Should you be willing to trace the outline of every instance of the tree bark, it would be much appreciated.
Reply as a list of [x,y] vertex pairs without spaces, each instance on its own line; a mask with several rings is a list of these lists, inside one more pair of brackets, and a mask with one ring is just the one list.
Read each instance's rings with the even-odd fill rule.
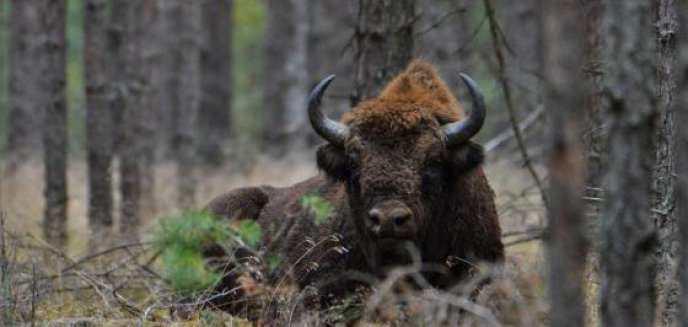
[[653,139],[656,131],[655,88],[654,80],[655,72],[654,18],[652,2],[640,0],[611,0],[608,7],[614,9],[607,12],[609,43],[607,49],[609,72],[606,86],[610,99],[609,159],[605,190],[607,194],[604,211],[606,220],[603,224],[603,243],[601,251],[602,280],[601,289],[601,319],[604,326],[652,326],[655,305],[653,275],[654,259],[657,237],[651,212],[652,167],[655,155]]
[[[417,14],[419,18],[414,32],[415,36],[414,42],[415,48],[414,56],[423,58],[430,61],[442,72],[446,72],[456,76],[458,72],[470,72],[475,69],[473,60],[476,47],[475,40],[472,36],[475,27],[471,18],[476,2],[465,0],[443,0],[439,1],[424,1],[418,2]],[[450,87],[456,90],[460,79],[456,78],[449,78]]]
[[43,131],[43,139],[45,174],[45,201],[44,234],[48,240],[54,244],[61,246],[65,244],[67,236],[66,229],[68,198],[67,193],[67,142],[66,119],[66,39],[65,35],[66,3],[62,0],[47,0],[33,5],[37,8],[41,32],[36,36],[41,42],[38,49],[41,60],[32,64],[40,66],[41,81],[36,87],[42,94],[36,96],[41,102],[40,108],[44,112]]
[[142,70],[142,42],[143,1],[136,1],[116,0],[112,2],[113,8],[113,14],[117,13],[123,15],[119,17],[113,16],[121,29],[121,51],[124,74],[122,84],[119,86],[123,88],[121,115],[118,139],[120,162],[120,185],[121,203],[120,232],[126,237],[136,238],[141,216],[141,175],[142,146],[141,141],[142,127],[141,123],[142,99],[144,85],[144,78]]
[[560,0],[558,1],[543,1],[543,12],[541,30],[543,34],[543,72],[546,83],[545,104],[550,110],[551,123],[550,134],[551,139],[549,160],[550,180],[549,197],[550,201],[548,247],[548,258],[550,310],[549,322],[550,326],[583,326],[585,317],[584,292],[584,276],[587,245],[583,215],[582,196],[585,177],[584,172],[583,147],[581,135],[583,120],[582,109],[583,80],[581,72],[582,62],[580,14],[578,0]]
[[148,39],[147,54],[145,58],[149,79],[149,86],[145,98],[146,105],[151,111],[154,121],[154,156],[154,160],[167,159],[174,159],[174,138],[176,127],[173,115],[177,97],[176,77],[178,73],[176,64],[179,51],[176,47],[177,31],[178,27],[174,15],[175,2],[166,0],[152,0],[151,7],[153,13],[146,35]]
[[112,122],[112,111],[108,101],[108,92],[109,88],[107,72],[108,60],[106,44],[107,38],[107,0],[86,0],[85,5],[85,41],[84,50],[86,85],[86,138],[88,155],[88,183],[89,187],[88,204],[88,211],[89,223],[94,236],[103,231],[111,229],[113,222],[112,212],[113,208],[113,203],[111,173],[113,135]]
[[175,19],[177,27],[177,65],[179,72],[174,78],[179,79],[174,83],[179,87],[176,91],[177,97],[175,103],[177,129],[175,133],[176,152],[175,157],[177,168],[177,187],[179,200],[182,207],[190,207],[195,203],[196,183],[195,171],[196,143],[196,133],[198,109],[200,104],[200,41],[198,37],[200,30],[200,6],[195,2],[183,0],[175,0]]
[[659,244],[656,255],[657,265],[656,278],[659,314],[663,326],[677,326],[678,290],[676,280],[676,257],[678,248],[675,203],[675,127],[674,111],[676,94],[675,54],[676,46],[677,22],[675,1],[671,0],[656,1],[657,11],[657,88],[660,119],[659,138],[657,146],[657,156],[654,173],[655,188],[654,209]]
[[[581,0],[584,29],[583,55],[585,63],[583,69],[585,79],[584,124],[583,136],[585,145],[586,167],[586,196],[592,198],[599,198],[603,197],[602,187],[601,183],[604,176],[605,169],[604,159],[606,151],[605,146],[606,128],[604,124],[603,101],[603,66],[603,39],[601,33],[601,21],[605,9],[602,0]],[[597,223],[601,208],[599,202],[593,202],[588,205],[590,215],[594,219],[593,223]],[[592,237],[593,241],[598,237]]]
[[[327,104],[323,108],[328,116],[334,119],[338,118],[350,109],[349,95],[353,87],[354,65],[351,45],[355,22],[355,14],[356,10],[354,1],[324,0],[309,0],[308,11],[308,58],[307,62],[308,76],[308,88],[313,87],[321,80],[331,74],[337,74],[336,83],[331,84],[325,96]],[[313,145],[319,144],[323,141],[310,127],[306,126],[309,144]]]
[[352,106],[363,100],[376,96],[388,82],[399,72],[404,69],[413,56],[414,42],[415,0],[386,1],[382,0],[359,0],[358,16],[354,39],[356,73],[354,89],[351,96],[351,102]]
[[9,122],[8,127],[7,153],[10,160],[8,168],[12,170],[15,166],[25,161],[33,153],[38,153],[41,145],[41,135],[42,113],[39,109],[39,99],[36,95],[37,88],[42,79],[40,68],[37,64],[39,60],[39,46],[41,32],[39,18],[40,14],[39,9],[36,5],[38,1],[11,0],[11,12],[9,18],[10,37],[9,48],[9,100],[10,110],[8,118]]
[[231,89],[232,85],[231,52],[232,10],[233,0],[203,0],[202,5],[202,26],[201,71],[201,93],[200,108],[198,116],[198,149],[200,159],[206,164],[217,166],[224,161],[223,146],[229,139],[231,134],[231,102],[232,98]]
[[[675,148],[680,150],[676,152],[676,212],[679,248],[678,253],[678,280],[680,292],[678,321],[680,326],[688,326],[688,150],[688,132],[687,128],[677,128]],[[676,54],[678,54],[677,61],[677,74],[678,80],[677,85],[675,121],[684,123],[688,121],[688,4],[684,1],[677,1],[678,19],[678,35]]]
[[263,54],[263,135],[268,149],[279,155],[284,154],[287,148],[302,146],[305,142],[308,129],[305,111],[308,90],[307,47],[308,28],[307,15],[307,1],[297,0],[268,0],[266,9],[267,23],[265,30]]

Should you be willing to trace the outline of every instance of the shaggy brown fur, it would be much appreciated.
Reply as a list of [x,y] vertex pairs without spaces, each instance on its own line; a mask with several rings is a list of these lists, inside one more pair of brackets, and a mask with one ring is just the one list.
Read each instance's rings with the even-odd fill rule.
[[[431,285],[442,288],[452,286],[464,279],[475,261],[498,262],[504,257],[493,192],[482,169],[483,153],[481,147],[471,142],[454,148],[446,148],[438,131],[443,124],[463,119],[465,113],[432,66],[422,61],[415,61],[389,84],[377,98],[362,102],[343,117],[341,121],[351,127],[351,135],[342,149],[327,143],[317,151],[318,166],[324,173],[288,188],[259,187],[234,190],[213,200],[207,207],[215,214],[226,219],[256,219],[264,229],[262,251],[277,254],[285,267],[273,280],[292,282],[302,287],[315,285],[322,299],[336,298],[353,291],[361,282],[360,276],[383,277],[390,266],[410,263],[409,247],[416,249],[427,270],[424,275]],[[413,214],[408,231],[394,239],[376,239],[366,223],[369,211],[384,200],[410,208]],[[324,223],[317,225],[311,212],[301,207],[301,198],[308,193],[317,195],[332,203],[334,214]],[[231,288],[233,280],[225,280],[224,288]]]

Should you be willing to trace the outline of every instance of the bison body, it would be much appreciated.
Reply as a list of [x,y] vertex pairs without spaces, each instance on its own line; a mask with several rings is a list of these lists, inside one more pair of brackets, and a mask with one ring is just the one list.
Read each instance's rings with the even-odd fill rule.
[[[503,259],[503,247],[495,204],[495,196],[484,173],[482,148],[469,140],[480,128],[484,114],[481,97],[472,81],[466,80],[474,100],[472,113],[467,118],[453,95],[448,90],[431,65],[416,61],[390,83],[379,97],[362,102],[345,115],[340,122],[331,121],[319,112],[320,98],[331,78],[318,85],[311,96],[309,115],[313,127],[328,143],[319,148],[316,156],[320,174],[286,189],[267,186],[233,190],[212,200],[207,207],[214,214],[229,220],[256,219],[264,230],[261,251],[278,254],[282,268],[274,280],[280,283],[287,280],[301,287],[314,286],[322,297],[339,297],[369,280],[383,277],[389,268],[410,263],[415,255],[423,264],[423,274],[432,287],[444,288],[461,282],[477,262],[495,263]],[[332,216],[319,222],[308,209],[301,205],[305,195],[315,195],[332,204]],[[235,279],[227,278],[221,288],[232,288]]]

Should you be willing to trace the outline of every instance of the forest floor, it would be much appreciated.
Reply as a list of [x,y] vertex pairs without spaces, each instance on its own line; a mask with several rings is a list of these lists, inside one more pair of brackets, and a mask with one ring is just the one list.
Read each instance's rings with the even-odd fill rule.
[[[53,248],[41,240],[42,194],[43,183],[42,166],[38,161],[24,163],[11,176],[5,172],[0,180],[0,209],[6,222],[7,237],[0,244],[0,253],[5,259],[0,271],[8,275],[4,301],[12,303],[13,312],[6,308],[3,317],[17,321],[38,321],[57,326],[80,321],[87,325],[166,325],[172,320],[181,325],[215,325],[214,321],[225,321],[224,325],[249,325],[244,321],[206,310],[199,310],[174,318],[169,316],[170,309],[179,298],[160,279],[156,271],[156,255],[145,248],[145,241],[158,224],[158,220],[176,213],[175,170],[173,164],[160,164],[155,167],[154,203],[144,221],[140,233],[144,243],[128,243],[116,239],[101,247],[106,253],[94,257],[93,243],[89,243],[86,209],[86,166],[83,160],[71,160],[69,167],[69,243],[66,251]],[[507,246],[507,260],[504,276],[492,287],[500,302],[494,318],[507,325],[535,326],[545,323],[546,301],[542,247],[539,238],[544,219],[540,196],[527,175],[512,159],[488,159],[487,171],[497,195],[501,223]],[[215,195],[235,187],[266,184],[285,186],[317,173],[314,164],[308,154],[279,159],[258,156],[252,163],[231,165],[220,169],[199,173],[198,202],[201,206]],[[487,296],[480,305],[494,308],[494,297]],[[446,308],[436,306],[433,315],[446,315]],[[492,324],[489,319],[481,322]]]

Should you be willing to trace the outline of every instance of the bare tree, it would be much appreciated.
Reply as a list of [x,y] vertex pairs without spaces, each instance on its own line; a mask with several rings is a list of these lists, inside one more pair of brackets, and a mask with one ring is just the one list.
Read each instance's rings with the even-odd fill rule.
[[149,0],[150,17],[147,21],[145,37],[147,39],[144,59],[149,81],[146,94],[144,96],[144,102],[153,121],[149,129],[152,134],[152,138],[148,146],[152,147],[150,151],[152,155],[152,161],[172,158],[174,154],[171,148],[175,147],[173,134],[176,129],[175,121],[173,115],[176,98],[177,67],[175,61],[178,54],[175,43],[178,36],[176,31],[177,27],[174,15],[175,2],[163,0]]
[[121,58],[122,68],[124,72],[123,80],[119,86],[123,93],[121,113],[121,119],[118,136],[118,152],[120,159],[120,183],[121,205],[120,230],[124,235],[134,237],[140,223],[141,209],[141,161],[142,155],[141,138],[142,128],[141,124],[142,96],[144,82],[141,47],[142,39],[143,1],[114,0],[112,4],[113,19],[117,27],[121,29]]
[[601,255],[602,276],[601,293],[601,319],[604,326],[652,326],[655,305],[653,276],[656,235],[651,209],[652,169],[655,154],[653,141],[656,130],[655,125],[657,113],[654,104],[655,46],[653,41],[655,36],[652,2],[639,0],[611,0],[606,15],[609,25],[605,34],[608,35],[607,58],[609,58],[608,76],[605,80],[610,99],[609,158],[605,190],[607,194],[605,203]]
[[23,162],[32,152],[38,152],[40,148],[41,112],[38,108],[39,98],[35,96],[36,89],[42,77],[40,68],[37,64],[38,58],[40,27],[39,21],[40,8],[35,6],[35,1],[12,0],[9,24],[10,32],[9,55],[9,71],[10,105],[7,148],[7,152],[11,160],[10,169],[17,163]]
[[265,29],[263,56],[263,129],[264,139],[269,149],[276,150],[277,155],[284,151],[285,145],[290,147],[302,145],[305,140],[307,125],[306,117],[303,113],[305,108],[308,89],[307,50],[307,34],[308,30],[307,11],[307,1],[295,0],[267,0],[267,25]]
[[557,1],[543,1],[543,13],[541,30],[543,34],[543,72],[546,83],[546,105],[550,110],[551,117],[550,136],[550,197],[548,251],[550,309],[549,326],[584,326],[585,310],[583,295],[585,263],[587,248],[583,215],[582,197],[584,181],[583,152],[581,133],[583,122],[582,107],[583,81],[581,71],[582,64],[579,2],[575,0],[561,0]]
[[195,170],[196,144],[196,126],[198,110],[200,102],[200,41],[198,37],[200,29],[200,6],[195,1],[175,0],[174,16],[177,27],[177,50],[176,57],[179,73],[174,75],[178,89],[175,90],[177,96],[174,107],[177,127],[175,131],[175,158],[177,165],[177,187],[179,200],[182,207],[187,207],[193,205],[195,201],[196,183]]
[[[583,134],[584,138],[586,162],[586,195],[590,198],[598,198],[602,197],[601,184],[604,173],[605,135],[603,104],[602,62],[603,48],[602,28],[601,21],[604,11],[602,0],[581,0],[584,29],[583,55],[585,61],[583,69],[585,77],[585,99],[584,108],[585,124]],[[599,201],[592,201],[590,205],[590,212],[593,217],[597,218],[599,214]]]
[[107,99],[109,87],[107,82],[108,52],[106,47],[107,33],[107,2],[103,0],[86,0],[85,5],[85,42],[84,51],[86,82],[86,120],[88,160],[88,182],[89,186],[88,207],[89,222],[94,233],[111,228],[113,223],[112,211],[113,207],[112,184],[111,180],[112,146],[113,131],[112,126],[112,111]]
[[[676,152],[676,173],[677,177],[676,184],[676,212],[679,248],[678,259],[679,264],[677,277],[680,291],[678,314],[679,326],[688,326],[688,151],[684,151],[688,148],[688,128],[677,128],[675,148],[680,150]],[[676,53],[678,54],[676,74],[677,78],[675,122],[688,122],[688,4],[684,1],[677,1],[678,21],[678,36]]]
[[39,27],[41,31],[36,37],[40,40],[38,52],[41,58],[38,62],[34,63],[40,67],[41,80],[39,84],[34,86],[40,93],[36,95],[40,101],[40,109],[44,112],[43,119],[43,139],[45,174],[45,199],[44,234],[46,238],[55,244],[64,245],[67,236],[66,229],[68,197],[67,192],[67,150],[66,111],[66,56],[65,49],[66,43],[65,33],[66,3],[61,0],[46,0],[34,5],[37,9]]
[[[415,27],[414,56],[424,58],[434,63],[440,71],[451,71],[455,74],[459,71],[468,71],[475,68],[473,62],[476,46],[476,38],[474,37],[475,25],[471,16],[477,2],[466,0],[441,0],[437,1],[419,1],[416,11],[419,18]],[[454,82],[458,83],[459,79],[449,79],[449,83]]]
[[382,88],[389,80],[406,66],[412,57],[414,45],[415,0],[384,1],[380,0],[360,0],[359,5],[357,22],[354,39],[354,45],[355,53],[354,60],[356,67],[355,83],[351,98],[352,105],[378,94]]
[[205,164],[218,165],[223,162],[223,145],[230,137],[232,121],[231,116],[231,81],[232,74],[231,63],[231,52],[232,0],[203,0],[202,5],[202,26],[201,31],[202,37],[201,60],[201,91],[200,108],[198,116],[198,144],[199,156]]
[[657,88],[660,119],[659,136],[657,147],[657,160],[654,173],[655,191],[653,210],[655,214],[658,238],[656,280],[658,291],[658,303],[661,322],[665,326],[677,326],[676,315],[678,305],[676,275],[676,252],[678,248],[676,233],[677,232],[675,206],[675,124],[674,113],[676,93],[675,53],[676,47],[677,21],[675,0],[661,0],[656,3],[657,9]]
[[[330,85],[327,96],[327,104],[324,108],[331,117],[339,117],[350,109],[349,95],[353,86],[354,67],[353,62],[352,39],[354,32],[356,7],[354,1],[324,0],[310,0],[311,4],[308,5],[308,53],[307,58],[308,80],[309,86],[313,86],[323,78],[331,74],[336,74],[337,82]],[[321,138],[308,129],[310,143],[315,144],[321,142]]]

